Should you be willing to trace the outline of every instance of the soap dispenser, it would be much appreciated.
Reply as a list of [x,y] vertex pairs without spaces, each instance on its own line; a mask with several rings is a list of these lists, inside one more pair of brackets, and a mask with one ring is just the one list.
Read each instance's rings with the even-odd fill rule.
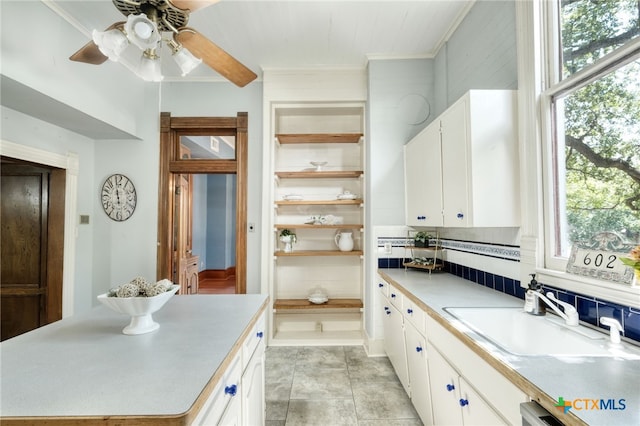
[[532,278],[528,285],[528,289],[525,295],[525,303],[524,310],[530,314],[538,316],[542,316],[546,314],[546,306],[542,298],[538,297],[534,293],[542,294],[542,287],[540,283],[535,279],[535,274],[529,274]]

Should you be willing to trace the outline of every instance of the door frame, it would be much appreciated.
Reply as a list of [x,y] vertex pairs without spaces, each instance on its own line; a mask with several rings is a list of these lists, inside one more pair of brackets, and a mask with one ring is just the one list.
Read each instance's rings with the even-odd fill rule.
[[0,155],[65,170],[64,185],[64,223],[62,281],[62,319],[71,316],[74,312],[75,278],[76,243],[77,227],[76,215],[77,211],[78,178],[79,172],[79,157],[77,153],[68,152],[63,155],[24,145],[5,140],[0,140]]
[[[159,170],[157,279],[172,279],[172,259],[174,243],[174,226],[175,176],[179,174],[236,174],[236,294],[246,294],[247,220],[247,182],[248,114],[240,111],[236,117],[171,117],[170,112],[160,112],[160,159]],[[197,159],[181,159],[179,154],[180,150],[180,138],[181,134],[224,136],[222,135],[236,136],[236,158],[223,160]]]

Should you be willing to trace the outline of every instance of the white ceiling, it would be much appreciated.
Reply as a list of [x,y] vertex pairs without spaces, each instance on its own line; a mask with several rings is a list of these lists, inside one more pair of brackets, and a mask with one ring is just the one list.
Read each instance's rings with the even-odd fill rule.
[[[261,78],[263,69],[304,68],[363,68],[369,59],[390,58],[432,58],[467,12],[475,0],[354,1],[302,0],[222,0],[217,3],[192,13],[188,25],[200,32],[255,72]],[[42,0],[89,39],[93,28],[103,30],[114,22],[123,20],[122,14],[116,9],[111,0]],[[186,78],[192,80],[222,79],[219,75],[205,65],[201,65]],[[176,66],[170,61],[163,61],[163,72],[166,80],[182,80]],[[69,55],[80,49],[81,45],[69,47]]]

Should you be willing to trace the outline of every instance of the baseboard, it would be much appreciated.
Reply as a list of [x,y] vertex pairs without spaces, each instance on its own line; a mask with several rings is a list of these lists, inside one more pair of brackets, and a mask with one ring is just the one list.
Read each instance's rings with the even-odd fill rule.
[[366,352],[368,357],[374,357],[387,356],[384,347],[384,339],[371,339],[365,331],[364,348]]
[[225,269],[209,269],[200,271],[198,277],[200,281],[209,279],[210,280],[226,280],[231,278],[235,276],[236,268],[235,266]]

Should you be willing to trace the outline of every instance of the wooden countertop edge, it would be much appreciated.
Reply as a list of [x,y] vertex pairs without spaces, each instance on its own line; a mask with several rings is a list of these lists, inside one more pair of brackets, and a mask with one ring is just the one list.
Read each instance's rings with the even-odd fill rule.
[[85,426],[89,425],[114,426],[128,425],[145,426],[177,426],[190,425],[195,419],[198,414],[222,377],[227,367],[242,348],[242,344],[249,334],[260,317],[266,311],[271,299],[267,297],[240,337],[234,344],[231,350],[222,362],[189,410],[183,413],[172,415],[152,415],[146,416],[142,415],[128,416],[119,415],[113,416],[70,416],[42,417],[0,417],[0,423],[4,426],[11,426],[16,425],[23,426],[32,425],[63,426]]
[[555,408],[555,400],[516,371],[506,364],[493,356],[467,335],[456,328],[445,318],[436,311],[427,305],[402,286],[402,284],[396,281],[384,273],[384,271],[378,270],[379,274],[386,280],[392,284],[415,304],[423,309],[426,313],[460,340],[475,353],[514,384],[522,391],[565,424],[571,426],[585,426],[589,425],[570,412],[567,414],[560,412]]

